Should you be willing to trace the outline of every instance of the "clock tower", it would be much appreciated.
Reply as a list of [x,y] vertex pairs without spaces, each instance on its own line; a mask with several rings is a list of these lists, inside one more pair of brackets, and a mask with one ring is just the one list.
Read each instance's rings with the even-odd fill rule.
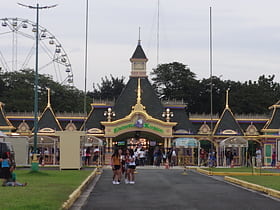
[[131,65],[131,73],[130,77],[147,77],[146,70],[146,64],[148,60],[143,50],[141,45],[141,41],[139,40],[138,39],[138,44],[135,51],[130,59]]

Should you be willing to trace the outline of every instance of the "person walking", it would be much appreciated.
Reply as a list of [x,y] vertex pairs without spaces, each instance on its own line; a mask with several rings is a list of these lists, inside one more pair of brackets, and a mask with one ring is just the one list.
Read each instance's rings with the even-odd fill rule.
[[129,173],[128,169],[129,161],[130,153],[129,149],[126,149],[125,151],[124,158],[125,162],[124,167],[125,180],[125,184],[129,184],[129,176],[128,171]]
[[111,162],[113,173],[113,179],[112,183],[115,184],[120,184],[121,172],[121,156],[118,149],[115,149],[114,152],[111,157]]
[[91,150],[90,147],[87,147],[85,155],[86,155],[85,158],[85,165],[88,166],[90,165],[91,154]]
[[96,145],[93,151],[93,164],[98,165],[99,165],[98,162],[100,151],[99,152],[99,147],[97,146]]
[[139,152],[139,156],[140,164],[138,165],[143,166],[145,165],[145,161],[146,157],[145,151],[142,147]]
[[135,175],[134,173],[136,168],[136,164],[135,162],[136,158],[132,149],[128,151],[130,152],[130,153],[128,157],[128,180],[129,182],[127,183],[131,184],[135,184]]
[[176,166],[177,164],[177,156],[176,149],[174,148],[172,148],[171,153],[171,166]]
[[205,162],[205,154],[206,156],[205,151],[203,148],[200,150],[200,166],[204,166]]
[[276,165],[276,152],[274,151],[272,155],[271,167],[275,167]]
[[227,150],[226,155],[226,166],[229,166],[227,167],[231,166],[233,158],[233,155],[231,151],[229,150]]
[[261,167],[262,163],[262,156],[260,148],[257,148],[256,153],[256,159],[257,167]]

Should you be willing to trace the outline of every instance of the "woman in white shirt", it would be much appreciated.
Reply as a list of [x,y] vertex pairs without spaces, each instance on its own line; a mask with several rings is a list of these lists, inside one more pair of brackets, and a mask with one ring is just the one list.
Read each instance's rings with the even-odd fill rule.
[[128,168],[128,183],[131,184],[135,184],[135,177],[134,173],[136,168],[136,164],[135,162],[136,158],[132,149],[128,151],[130,152],[130,153],[128,157],[127,156]]

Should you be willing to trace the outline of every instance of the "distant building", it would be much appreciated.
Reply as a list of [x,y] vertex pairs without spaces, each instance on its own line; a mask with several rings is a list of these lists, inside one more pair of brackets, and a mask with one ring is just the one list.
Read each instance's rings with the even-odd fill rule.
[[[146,73],[146,64],[148,60],[139,41],[137,46],[130,60],[131,64],[131,71],[129,80],[126,85],[121,94],[115,102],[93,102],[91,105],[92,109],[86,118],[82,114],[56,113],[52,110],[49,91],[48,104],[40,115],[38,123],[38,146],[43,154],[43,147],[48,149],[48,156],[53,156],[53,158],[48,158],[50,164],[57,164],[58,160],[54,158],[59,148],[59,139],[54,132],[59,131],[84,131],[88,137],[82,144],[90,147],[92,141],[91,137],[97,137],[103,140],[106,153],[111,153],[113,148],[117,146],[122,147],[143,147],[149,151],[150,156],[155,148],[160,148],[164,151],[168,151],[173,146],[180,148],[185,147],[183,151],[184,158],[180,161],[186,161],[185,164],[195,165],[199,163],[198,147],[203,148],[207,151],[216,150],[217,165],[224,165],[225,150],[230,150],[235,152],[234,164],[239,165],[244,165],[249,163],[257,147],[262,148],[264,165],[270,165],[272,152],[276,151],[279,162],[280,144],[280,101],[270,107],[272,111],[272,115],[268,117],[250,116],[240,116],[236,117],[229,107],[228,100],[229,94],[227,91],[226,105],[221,116],[199,115],[188,115],[191,110],[187,110],[186,104],[179,102],[162,102],[156,94],[150,82]],[[16,134],[30,137],[30,145],[32,148],[32,143],[33,115],[26,113],[11,113],[5,114],[3,104],[0,102],[0,131],[8,135]],[[192,145],[187,145],[190,140],[192,140]],[[197,141],[197,145],[193,145],[193,141]]]

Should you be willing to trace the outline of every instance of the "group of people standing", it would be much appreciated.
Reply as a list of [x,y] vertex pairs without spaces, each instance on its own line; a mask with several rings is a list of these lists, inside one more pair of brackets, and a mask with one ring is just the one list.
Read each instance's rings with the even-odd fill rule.
[[100,155],[100,151],[98,146],[95,146],[93,150],[92,147],[88,147],[83,149],[82,159],[84,163],[85,166],[88,166],[92,164],[98,165],[98,159]]
[[217,166],[216,159],[216,151],[214,150],[209,150],[209,152],[202,148],[200,151],[200,166],[204,166],[215,167]]
[[134,151],[131,149],[125,149],[124,151],[121,149],[115,149],[113,154],[112,155],[111,160],[111,164],[113,172],[113,179],[112,183],[115,184],[120,184],[123,176],[124,176],[124,180],[125,184],[135,184],[135,172],[134,174],[136,167],[136,157]]
[[163,164],[167,164],[171,166],[176,166],[178,163],[178,157],[177,150],[174,148],[169,149],[167,152],[163,152],[161,148],[156,147],[153,153],[153,165],[158,167],[162,165]]

